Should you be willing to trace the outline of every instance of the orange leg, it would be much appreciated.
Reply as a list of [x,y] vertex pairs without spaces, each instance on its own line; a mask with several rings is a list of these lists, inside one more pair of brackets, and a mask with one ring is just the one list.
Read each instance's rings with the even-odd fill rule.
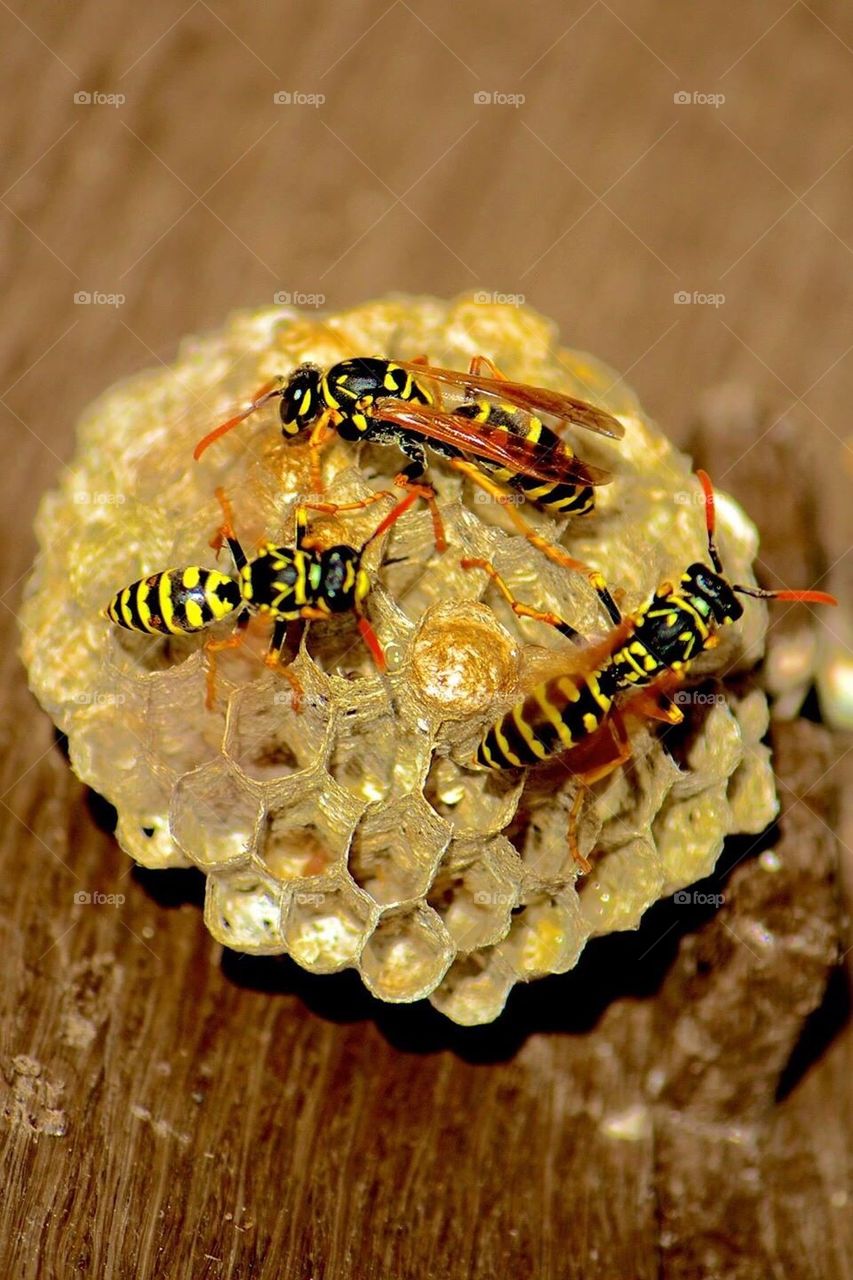
[[287,640],[289,623],[285,618],[277,618],[275,624],[268,651],[264,658],[264,662],[266,666],[285,678],[291,686],[291,702],[292,708],[297,714],[301,713],[304,690],[302,685],[298,678],[290,668],[290,664],[282,661],[282,651]]
[[220,639],[209,639],[205,642],[204,651],[207,659],[205,707],[209,710],[213,710],[216,702],[216,679],[217,665],[216,654],[225,650],[238,648],[242,645],[245,633],[241,630],[228,637]]
[[588,874],[592,869],[592,865],[580,850],[578,838],[578,830],[582,805],[585,793],[585,788],[581,783],[578,787],[569,817],[567,837],[571,854],[574,860],[579,866],[582,874]]
[[474,557],[461,558],[460,563],[465,570],[480,569],[489,575],[492,581],[517,616],[530,618],[552,626],[570,639],[576,641],[582,639],[579,633],[555,613],[538,610],[517,600],[504,580],[491,563],[483,559]]
[[[357,612],[357,623],[359,631],[380,672],[385,672],[387,668],[385,656],[379,641],[369,621],[362,613]],[[300,617],[307,621],[326,621],[331,617],[329,613],[323,610],[306,606],[301,609]]]
[[617,625],[621,620],[621,614],[612,597],[600,572],[572,557],[536,532],[516,508],[516,497],[508,494],[497,484],[488,478],[472,463],[459,459],[448,459],[449,464],[464,475],[502,505],[520,533],[533,545],[555,563],[567,569],[585,574],[599,597],[611,620]]
[[667,670],[643,689],[638,690],[622,704],[622,713],[664,722],[673,725],[682,724],[684,717],[683,712],[671,701],[661,704],[661,698],[669,699],[682,683],[682,676],[678,671]]
[[[473,356],[469,365],[469,373],[475,376],[490,376],[496,380],[501,381],[507,381],[507,375],[503,374],[491,359],[482,355]],[[485,375],[484,370],[488,371]]]
[[[302,505],[310,510],[315,510],[325,514],[334,515],[340,512],[349,512],[362,510],[386,498],[396,499],[396,495],[390,490],[381,490],[373,493],[364,499],[349,503],[315,502],[307,502]],[[303,545],[308,545],[303,541]]]
[[628,760],[631,755],[631,746],[619,712],[614,712],[606,724],[610,739],[610,745],[616,749],[616,753],[597,764],[593,764],[577,775],[579,784],[569,819],[567,836],[571,854],[580,866],[582,873],[587,874],[591,869],[591,865],[586,857],[580,851],[578,839],[578,830],[583,800],[589,788],[597,782],[608,776]]
[[432,518],[435,549],[438,554],[442,554],[447,548],[447,540],[443,522],[436,501],[435,491],[432,486],[424,483],[410,480],[404,473],[399,473],[394,480],[395,485],[408,490],[426,501]]
[[304,687],[295,673],[291,670],[290,665],[281,661],[280,651],[271,649],[264,657],[264,662],[267,667],[285,679],[291,686],[291,705],[294,713],[301,714],[304,694]]
[[214,492],[223,514],[223,520],[216,533],[209,543],[216,553],[218,557],[226,539],[235,538],[233,526],[233,511],[229,500],[223,488],[218,486]]
[[313,493],[320,494],[324,492],[322,477],[321,456],[324,449],[334,437],[334,415],[332,411],[326,410],[321,415],[312,429],[308,442],[309,454],[310,481]]

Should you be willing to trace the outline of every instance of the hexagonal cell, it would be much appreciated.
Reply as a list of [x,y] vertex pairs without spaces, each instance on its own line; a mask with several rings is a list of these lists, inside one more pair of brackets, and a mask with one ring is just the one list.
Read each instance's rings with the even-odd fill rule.
[[206,925],[215,939],[231,949],[257,954],[278,954],[286,949],[282,927],[282,911],[285,898],[285,890],[269,879],[251,871],[224,874],[209,874],[206,884],[204,915]]
[[200,652],[203,640],[197,636],[162,636],[132,632],[105,622],[105,648],[110,665],[123,675],[135,676],[163,672],[196,658],[196,666],[200,667],[202,660]]
[[[405,516],[393,537],[393,548],[388,555],[394,562],[383,568],[383,583],[396,604],[395,612],[398,618],[408,623],[408,630],[412,633],[426,611],[446,595],[448,584],[465,573],[458,564],[463,550],[452,535],[445,553],[439,554],[436,550],[431,516],[424,508],[419,511],[415,508],[408,520]],[[441,509],[447,517],[458,508],[458,504],[445,501]],[[399,621],[393,631],[400,632]]]
[[442,979],[455,953],[453,943],[437,914],[422,903],[412,907],[387,913],[380,920],[364,947],[359,967],[363,981],[370,991],[380,999],[391,1002],[410,1002],[427,996]]
[[204,870],[231,868],[244,864],[257,845],[263,814],[263,807],[259,796],[249,783],[220,759],[190,772],[179,779],[173,792],[170,813],[170,825],[173,837],[186,854]]
[[510,968],[492,950],[456,957],[442,981],[429,998],[432,1005],[441,1013],[460,1025],[473,1026],[492,1022],[502,1011],[516,978]]
[[331,869],[335,863],[342,863],[350,843],[351,834],[364,808],[328,777],[320,776],[304,780],[297,780],[278,786],[268,799],[265,824],[260,841],[259,855],[270,873],[281,881],[319,875]]
[[515,911],[508,937],[496,947],[496,951],[520,980],[526,980],[552,973],[563,973],[574,966],[589,935],[589,929],[582,917],[576,893],[571,889],[565,889],[558,895],[532,901]]
[[352,614],[341,614],[330,619],[314,622],[306,632],[304,642],[305,651],[323,672],[330,677],[339,676],[355,683],[366,681],[373,685],[377,678],[377,667],[358,630],[356,620]]
[[224,710],[225,704],[221,699],[214,710],[205,704],[205,664],[200,654],[180,665],[146,680],[147,695],[146,734],[158,744],[158,757],[180,774],[220,754],[225,720]]
[[439,820],[420,796],[410,795],[385,806],[374,806],[366,811],[354,833],[349,856],[349,871],[356,884],[382,905],[389,905],[423,895],[431,882],[434,871],[448,842],[450,833],[446,825]]
[[87,713],[85,721],[79,723],[74,737],[69,739],[69,753],[73,769],[81,780],[97,789],[104,779],[111,779],[113,793],[119,793],[122,804],[132,810],[148,808],[165,811],[168,807],[168,798],[161,780],[148,762],[149,749],[146,739],[144,713],[143,709],[122,707],[122,719],[117,719],[104,708]]
[[731,819],[728,811],[727,782],[708,787],[699,794],[682,798],[669,797],[655,819],[652,829],[658,855],[657,864],[661,872],[661,891],[666,894],[711,874],[722,849],[725,830],[730,829]]
[[588,931],[593,935],[636,928],[647,908],[661,896],[663,883],[662,858],[650,839],[637,836],[620,847],[595,860],[592,873],[578,882],[580,910]]
[[519,860],[511,845],[500,836],[488,841],[469,840],[452,842],[434,878],[427,900],[443,921],[458,950],[468,952],[496,943],[505,937],[510,927],[511,912],[518,902]]
[[140,864],[150,869],[164,869],[185,867],[191,864],[171,835],[168,820],[164,811],[157,812],[149,810],[134,814],[123,810],[119,812],[115,834],[120,847]]
[[456,836],[482,835],[487,836],[502,831],[512,819],[524,786],[524,778],[510,772],[480,771],[465,770],[447,757],[435,755],[424,788],[424,797],[439,816],[450,825]]
[[[562,884],[580,875],[580,865],[573,857],[569,841],[569,825],[571,804],[575,793],[574,787],[567,795],[552,795],[549,803],[539,803],[529,807],[523,800],[515,817],[505,833],[529,873],[537,879],[552,884]],[[591,807],[588,802],[578,824],[578,837],[585,854],[587,850],[588,825],[587,812]]]
[[226,755],[250,778],[265,782],[310,769],[323,757],[332,715],[326,703],[313,697],[306,698],[299,713],[291,705],[290,688],[282,677],[267,676],[238,691],[233,697],[229,708],[224,750]]
[[293,959],[304,968],[319,973],[330,973],[356,964],[376,918],[377,908],[368,898],[351,884],[320,879],[315,882],[304,882],[295,889],[285,912],[284,935],[288,950]]
[[516,688],[519,670],[520,647],[497,622],[490,610],[478,603],[463,600],[438,604],[424,615],[410,649],[409,668],[414,696],[433,714],[451,721],[462,721],[488,712],[489,708],[509,695]]
[[394,715],[384,687],[370,688],[364,698],[355,705],[348,706],[337,722],[328,762],[328,769],[333,778],[356,798],[366,803],[373,803],[387,799],[392,789],[397,755],[397,732]]

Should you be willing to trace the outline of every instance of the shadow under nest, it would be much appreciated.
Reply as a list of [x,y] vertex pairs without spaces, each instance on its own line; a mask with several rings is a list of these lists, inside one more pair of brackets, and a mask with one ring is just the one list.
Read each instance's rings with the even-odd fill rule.
[[[258,956],[222,949],[221,969],[228,981],[245,990],[298,998],[315,1016],[342,1025],[371,1021],[390,1045],[402,1052],[427,1055],[447,1051],[472,1064],[489,1064],[510,1060],[532,1034],[545,1033],[579,1036],[592,1032],[611,1006],[622,1000],[645,1001],[655,998],[672,968],[683,939],[703,928],[719,910],[713,903],[722,895],[734,869],[761,850],[775,846],[781,833],[776,822],[759,835],[729,836],[712,875],[694,885],[691,903],[677,903],[671,898],[656,902],[646,913],[637,929],[592,939],[572,971],[514,985],[502,1014],[491,1024],[467,1028],[453,1023],[424,1000],[408,1005],[388,1004],[370,995],[353,969],[330,975],[309,974],[286,956]],[[850,1018],[850,994],[841,966],[832,971],[820,1005],[809,1015],[776,1087],[776,1101],[784,1100],[830,1045]],[[198,869],[172,870],[168,876],[135,865],[132,878],[164,909],[188,904],[204,908],[205,877]],[[109,802],[90,790],[86,799],[92,818],[103,831],[114,832],[117,812]],[[807,718],[816,719],[814,707],[803,707]],[[670,747],[684,746],[675,734]]]
[[[623,1000],[647,1001],[655,997],[671,969],[682,940],[709,922],[718,910],[710,900],[722,893],[732,871],[753,850],[771,843],[776,831],[770,827],[763,838],[743,836],[728,839],[714,873],[693,888],[708,901],[677,904],[671,899],[656,903],[645,915],[638,930],[591,940],[573,971],[514,986],[503,1012],[493,1023],[477,1027],[456,1026],[424,1000],[410,1005],[389,1005],[371,996],[354,970],[331,975],[312,975],[285,956],[255,956],[223,949],[220,969],[229,981],[246,990],[296,998],[316,1016],[340,1025],[371,1021],[394,1049],[415,1055],[449,1052],[474,1065],[511,1060],[531,1035],[545,1033],[581,1036],[593,1031],[611,1005]],[[777,1100],[784,1099],[831,1044],[850,1016],[850,997],[841,967],[832,973],[820,1006],[810,1015],[777,1087]],[[133,877],[163,908],[189,903],[202,907],[205,877],[194,868],[165,875],[135,867]]]

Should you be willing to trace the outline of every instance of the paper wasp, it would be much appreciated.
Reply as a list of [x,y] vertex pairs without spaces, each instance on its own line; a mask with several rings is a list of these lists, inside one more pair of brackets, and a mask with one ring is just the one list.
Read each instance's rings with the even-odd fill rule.
[[235,617],[236,631],[230,638],[208,640],[205,647],[209,657],[206,705],[211,706],[214,700],[216,651],[238,646],[251,615],[257,613],[272,619],[274,625],[266,663],[287,677],[294,691],[294,705],[297,710],[302,690],[295,676],[281,660],[289,623],[299,620],[320,621],[351,610],[356,616],[358,628],[380,672],[385,670],[385,655],[363,608],[372,584],[362,559],[369,546],[386,532],[425,491],[414,485],[359,548],[344,544],[319,549],[307,535],[309,507],[331,514],[360,509],[371,502],[395,497],[387,491],[374,493],[369,500],[349,504],[315,503],[297,507],[295,543],[292,547],[265,542],[254,557],[249,559],[234,532],[230,506],[221,488],[216,491],[223,513],[223,523],[211,545],[219,549],[226,541],[234,566],[233,575],[195,565],[155,572],[118,591],[103,611],[108,620],[128,630],[152,634],[187,635],[198,633],[229,617]]
[[[576,458],[570,446],[538,417],[540,413],[613,439],[622,438],[624,426],[609,413],[573,396],[508,380],[486,356],[473,357],[468,373],[429,365],[424,358],[409,362],[374,357],[345,359],[324,370],[312,364],[300,364],[286,380],[274,379],[258,389],[247,408],[218,426],[198,443],[193,454],[197,460],[213,442],[277,397],[283,433],[289,439],[308,431],[313,486],[320,492],[320,452],[335,432],[345,440],[395,445],[409,461],[396,478],[403,485],[419,482],[427,468],[427,447],[505,506],[516,527],[537,547],[562,566],[587,573],[614,621],[618,615],[600,576],[537,533],[511,503],[504,486],[512,487],[532,503],[554,514],[584,514],[594,507],[594,488],[611,480],[610,473]],[[437,545],[443,550],[443,535],[436,507],[432,505]],[[458,403],[444,406],[441,387],[455,391]]]
[[[621,619],[601,643],[588,645],[575,654],[554,661],[554,674],[537,684],[487,730],[476,751],[476,764],[496,770],[533,766],[559,755],[567,769],[588,785],[602,778],[630,757],[630,746],[624,723],[625,714],[645,716],[677,725],[684,715],[671,701],[661,705],[699,655],[716,644],[718,628],[734,623],[744,612],[738,596],[835,605],[835,597],[820,591],[765,590],[728,583],[715,542],[715,503],[711,481],[703,471],[696,472],[703,490],[710,566],[696,561],[684,571],[678,584],[663,582],[635,613]],[[553,615],[542,613],[516,601],[505,582],[487,561],[468,559],[463,566],[485,570],[518,615],[538,618],[577,638],[577,633]],[[590,866],[575,852],[586,871]]]

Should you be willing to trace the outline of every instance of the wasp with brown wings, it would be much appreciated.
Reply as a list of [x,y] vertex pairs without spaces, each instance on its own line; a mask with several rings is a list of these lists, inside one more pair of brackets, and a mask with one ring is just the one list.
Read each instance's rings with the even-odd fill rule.
[[[625,726],[625,717],[657,719],[673,725],[681,722],[684,713],[670,699],[697,658],[718,643],[720,629],[735,623],[744,613],[738,596],[827,605],[838,604],[834,596],[818,590],[770,590],[735,584],[727,580],[715,539],[716,515],[714,489],[705,471],[696,471],[703,492],[709,564],[698,561],[686,567],[677,583],[663,582],[632,615],[622,618],[602,641],[553,658],[550,675],[539,679],[515,705],[505,710],[481,738],[473,765],[494,770],[525,769],[559,757],[564,768],[587,786],[612,772],[630,757],[631,746]],[[469,558],[462,561],[465,568],[485,571],[517,615],[548,623],[576,640],[581,638],[556,615],[541,612],[516,600],[503,578],[487,560]],[[584,792],[580,786],[570,822],[570,846],[584,872],[591,868],[577,848],[575,823]]]
[[[424,358],[408,362],[375,357],[345,359],[324,370],[310,363],[301,364],[284,380],[276,378],[259,389],[245,409],[217,427],[199,442],[193,454],[197,460],[212,443],[276,397],[285,439],[309,432],[312,484],[321,491],[319,459],[322,448],[337,433],[342,439],[396,446],[409,461],[396,479],[403,486],[419,483],[427,468],[427,447],[506,507],[510,516],[523,535],[559,565],[587,573],[612,619],[619,614],[600,576],[537,533],[510,500],[506,485],[530,502],[555,515],[588,513],[594,506],[594,489],[612,479],[609,472],[578,459],[567,442],[541,420],[540,414],[618,440],[625,434],[622,424],[609,413],[571,395],[509,380],[484,356],[473,357],[468,372],[430,366]],[[439,550],[446,544],[435,503],[431,504]],[[452,388],[460,399],[451,406],[443,405],[441,387]]]

